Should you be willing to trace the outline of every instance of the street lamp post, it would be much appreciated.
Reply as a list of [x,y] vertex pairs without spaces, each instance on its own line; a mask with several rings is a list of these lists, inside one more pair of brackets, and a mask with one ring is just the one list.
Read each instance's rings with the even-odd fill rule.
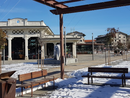
[[64,29],[64,53],[65,59],[64,57],[65,61],[65,66],[66,64],[66,35],[65,26]]
[[92,34],[92,60],[94,60],[94,45],[93,36],[93,32]]

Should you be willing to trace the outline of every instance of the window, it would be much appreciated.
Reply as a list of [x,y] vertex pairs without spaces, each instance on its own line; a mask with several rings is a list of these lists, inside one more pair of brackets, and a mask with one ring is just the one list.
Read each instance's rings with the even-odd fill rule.
[[82,42],[82,40],[79,41]]
[[20,23],[19,19],[18,21],[17,19],[17,23]]
[[116,43],[116,40],[115,41]]
[[29,30],[28,32],[31,34],[41,33],[40,32],[40,30]]
[[2,31],[5,33],[7,33],[7,31],[5,30]]
[[15,34],[23,34],[25,32],[22,30],[13,30],[12,33]]

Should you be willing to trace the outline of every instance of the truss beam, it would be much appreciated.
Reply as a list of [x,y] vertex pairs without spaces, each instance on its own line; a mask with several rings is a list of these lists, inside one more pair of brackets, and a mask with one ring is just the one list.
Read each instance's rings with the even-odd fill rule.
[[88,11],[102,9],[110,8],[115,7],[125,6],[130,5],[130,0],[116,0],[112,1],[104,2],[92,4],[79,6],[73,7],[64,8],[64,9],[50,10],[53,14],[57,15],[60,14],[65,14],[79,12]]
[[[33,0],[51,7],[53,7],[53,8],[59,8],[59,9],[67,8],[68,6],[64,5],[64,4],[56,4],[56,3],[59,3],[57,1],[54,0]],[[56,5],[55,4],[56,4]]]
[[75,2],[82,1],[84,0],[70,0],[68,1],[58,2],[53,5],[55,5],[59,4],[70,3]]

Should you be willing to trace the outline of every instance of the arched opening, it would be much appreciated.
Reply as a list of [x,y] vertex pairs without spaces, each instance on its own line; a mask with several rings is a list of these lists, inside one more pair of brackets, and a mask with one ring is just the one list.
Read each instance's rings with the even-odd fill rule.
[[14,38],[12,41],[12,60],[19,59],[24,59],[25,55],[25,40],[22,38]]
[[48,57],[53,57],[54,51],[54,44],[52,43],[47,43],[47,53]]
[[38,50],[42,49],[40,48],[42,47],[38,46],[38,38],[36,37],[31,37],[30,39],[29,37],[28,44],[28,55],[29,59],[37,59],[38,57]]

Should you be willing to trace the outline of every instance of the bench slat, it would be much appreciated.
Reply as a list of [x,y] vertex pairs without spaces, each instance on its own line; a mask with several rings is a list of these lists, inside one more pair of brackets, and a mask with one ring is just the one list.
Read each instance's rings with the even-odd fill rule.
[[[55,77],[51,78],[45,78],[45,77],[47,74],[47,70],[40,70],[42,71],[38,71],[25,74],[18,75],[18,78],[20,82],[21,80],[21,85],[17,85],[17,87],[21,87],[22,97],[23,95],[23,88],[27,89],[25,88],[31,88],[31,98],[33,95],[33,86],[35,86],[46,83],[50,81],[53,81],[53,87],[55,85],[54,80],[58,78],[53,78]],[[40,77],[44,77],[44,79],[42,78]],[[28,80],[30,81],[25,81]],[[37,78],[39,79],[36,79]]]
[[24,74],[18,75],[19,81],[23,81],[26,80],[31,79],[31,73],[26,73],[28,74]]
[[125,76],[125,79],[130,79],[130,76]]
[[[128,73],[128,68],[112,68],[98,67],[88,67],[88,72],[90,72],[90,74],[84,75],[81,77],[88,77],[88,85],[89,83],[89,77],[91,79],[91,83],[93,83],[93,78],[106,78],[117,79],[121,79],[122,81],[122,86],[125,86],[126,84],[126,79],[130,79],[129,75],[127,78],[125,75],[125,73]],[[98,72],[111,73],[122,73],[122,75],[120,76],[111,76],[107,75],[109,76],[103,75],[93,75],[93,72]]]
[[47,70],[41,70],[43,71],[32,72],[32,78],[38,78],[36,77],[46,76],[47,74]]
[[128,73],[128,68],[107,68],[93,67],[89,67],[88,70],[88,72],[104,72],[117,73]]
[[99,78],[105,78],[118,79],[122,79],[122,76],[97,76],[91,75],[88,77]]
[[19,81],[23,81],[28,80],[34,78],[45,76],[47,75],[47,70],[43,70],[41,71],[33,72],[24,74],[18,75]]
[[[54,78],[50,79],[52,78],[47,79],[49,78],[45,79],[44,79],[32,82],[32,86],[35,86],[46,83],[50,81],[56,80],[57,78],[52,79]],[[31,85],[26,86],[25,84],[25,89],[28,88],[32,87],[31,86]]]

